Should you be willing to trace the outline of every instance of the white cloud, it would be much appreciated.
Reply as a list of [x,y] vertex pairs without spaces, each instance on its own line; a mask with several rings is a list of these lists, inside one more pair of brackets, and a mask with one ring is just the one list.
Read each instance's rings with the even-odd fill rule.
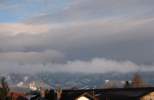
[[34,34],[48,32],[49,30],[49,26],[44,24],[45,25],[32,25],[28,24],[27,26],[27,24],[17,23],[11,23],[13,24],[7,23],[2,23],[4,24],[0,24],[0,31],[1,35],[3,33],[8,33],[12,35],[16,35],[22,33],[24,33],[29,34],[27,33],[32,34]]
[[[120,73],[125,73],[141,71],[154,71],[154,70],[153,66],[143,65],[138,65],[130,61],[118,61],[109,59],[101,58],[94,58],[94,59],[87,61],[83,61],[79,60],[69,61],[66,63],[57,64],[51,63],[41,64],[43,63],[31,64],[20,64],[16,62],[10,63],[0,62],[0,64],[4,67],[0,69],[2,70],[0,71],[5,72],[15,72],[26,73],[30,73],[43,72],[41,71],[48,72],[61,72],[78,73],[109,73],[113,72]],[[11,69],[13,70],[10,70]]]
[[64,69],[62,68],[64,71],[75,72],[91,73],[102,73],[115,72],[122,73],[133,72],[139,70],[140,67],[136,64],[129,61],[120,61],[110,60],[102,58],[95,58],[89,61],[82,61],[78,60],[74,61],[70,61],[66,64],[64,65]]

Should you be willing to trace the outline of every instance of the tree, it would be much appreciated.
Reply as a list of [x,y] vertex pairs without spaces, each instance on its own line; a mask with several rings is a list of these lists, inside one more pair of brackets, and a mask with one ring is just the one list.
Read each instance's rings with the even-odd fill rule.
[[8,100],[8,96],[9,90],[10,90],[6,81],[5,77],[2,77],[1,80],[0,94],[0,100]]
[[132,87],[147,87],[148,85],[141,77],[138,73],[135,73],[132,80]]

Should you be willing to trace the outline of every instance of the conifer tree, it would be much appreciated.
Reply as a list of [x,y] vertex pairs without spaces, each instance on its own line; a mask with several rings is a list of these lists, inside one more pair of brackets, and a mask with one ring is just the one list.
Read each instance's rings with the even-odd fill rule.
[[10,90],[5,78],[6,77],[2,77],[1,79],[1,83],[0,94],[0,100],[8,100],[8,96],[9,90]]

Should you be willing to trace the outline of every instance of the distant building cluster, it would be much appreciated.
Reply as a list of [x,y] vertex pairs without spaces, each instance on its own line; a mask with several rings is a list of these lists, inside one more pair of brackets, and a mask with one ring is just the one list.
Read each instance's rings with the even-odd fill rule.
[[[0,100],[154,100],[154,87],[151,86],[142,80],[142,78],[137,74],[135,74],[132,80],[128,81],[109,80],[105,80],[105,83],[102,88],[98,89],[95,88],[91,89],[81,89],[77,88],[67,89],[63,89],[59,86],[61,85],[57,85],[57,88],[53,89],[45,87],[40,87],[44,84],[42,82],[38,83],[34,81],[29,84],[28,87],[31,90],[27,92],[11,91],[10,91],[9,87],[4,77],[1,79],[0,92]],[[16,86],[26,86],[22,83],[20,83]]]

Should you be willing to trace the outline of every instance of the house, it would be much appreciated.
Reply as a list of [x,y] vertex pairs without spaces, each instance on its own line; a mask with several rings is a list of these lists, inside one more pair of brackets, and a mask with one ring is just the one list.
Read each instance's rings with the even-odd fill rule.
[[140,100],[154,100],[154,92],[151,92],[141,97]]
[[[63,92],[60,100],[154,100],[154,88],[152,87],[144,87],[142,88],[121,88],[105,89],[95,89],[79,90],[63,90]],[[93,92],[95,94],[91,95],[89,95]],[[94,97],[96,98],[93,98]]]
[[[39,91],[41,92],[35,91],[31,91],[31,93],[27,94],[27,98],[30,98],[27,100],[56,100],[55,97],[56,96],[54,92],[54,90],[45,90],[44,92],[42,91],[43,92]],[[43,93],[43,94],[42,95],[42,93]]]
[[[52,90],[47,91],[46,93],[47,93],[45,97],[46,100],[154,100],[154,87],[140,87],[136,88],[118,88],[102,89],[86,89],[70,90],[62,90],[62,92],[60,98],[57,98],[56,91]],[[38,100],[34,98],[34,99],[31,100]]]
[[76,100],[95,100],[95,96],[93,94],[89,93],[85,93],[75,99]]
[[[154,88],[118,88],[120,89],[116,88],[118,89],[108,89],[103,91],[99,93],[97,93],[97,98],[99,98],[99,100],[154,100]],[[147,99],[148,98],[150,99]]]
[[10,100],[28,100],[26,97],[26,95],[22,93],[12,92],[7,95],[12,99]]

